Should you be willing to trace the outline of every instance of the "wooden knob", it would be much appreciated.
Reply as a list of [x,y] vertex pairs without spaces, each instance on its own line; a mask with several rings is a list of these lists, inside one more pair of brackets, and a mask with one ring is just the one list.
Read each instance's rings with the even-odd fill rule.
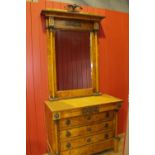
[[104,136],[105,139],[108,139],[109,137],[108,133],[107,135],[106,133]]
[[88,126],[87,131],[91,131],[93,130],[89,127]]
[[88,138],[87,141],[89,144],[91,142],[91,138]]
[[110,127],[109,126],[109,124],[107,123],[103,126],[106,128]]
[[87,120],[91,120],[91,116],[87,116],[86,120],[87,118]]
[[66,137],[70,137],[71,136],[71,132],[70,131],[66,131]]
[[65,123],[66,125],[70,125],[71,123],[71,121],[70,120],[66,120]]
[[66,145],[66,146],[68,149],[71,148],[71,143],[69,141]]
[[109,112],[106,112],[106,117],[108,118],[110,116]]

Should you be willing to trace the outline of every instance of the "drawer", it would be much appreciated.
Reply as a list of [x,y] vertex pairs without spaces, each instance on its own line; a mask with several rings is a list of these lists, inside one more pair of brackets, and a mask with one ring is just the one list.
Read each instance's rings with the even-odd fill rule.
[[83,136],[93,134],[95,132],[101,131],[104,130],[108,130],[113,129],[113,121],[108,121],[106,122],[101,122],[97,124],[94,124],[80,127],[76,128],[74,128],[67,130],[60,131],[60,139],[63,139],[61,140],[71,138],[79,136]]
[[109,140],[101,142],[88,145],[80,147],[81,148],[77,148],[70,150],[63,151],[62,150],[61,155],[88,155],[103,151],[103,150],[112,149],[113,147],[113,141],[114,140],[110,139]]
[[67,119],[63,119],[59,121],[59,129],[62,130],[70,128],[77,126],[80,126],[92,123],[92,122],[101,121],[105,121],[113,119],[114,113],[113,111],[108,111],[106,112],[101,113],[90,115],[86,115],[78,117],[69,118]]
[[86,145],[87,145],[98,142],[107,140],[113,137],[113,132],[111,131],[112,132],[107,132],[103,133],[103,132],[96,135],[84,137],[79,139],[70,140],[70,141],[61,142],[61,151],[69,150],[72,149]]

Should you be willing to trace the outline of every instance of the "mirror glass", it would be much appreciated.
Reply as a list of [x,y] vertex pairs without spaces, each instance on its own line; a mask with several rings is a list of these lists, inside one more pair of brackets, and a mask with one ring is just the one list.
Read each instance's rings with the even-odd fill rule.
[[55,35],[55,39],[56,63],[56,69],[57,83],[57,87],[58,91],[61,90],[67,90],[78,89],[91,88],[92,86],[91,71],[90,50],[90,32],[86,31],[56,30]]

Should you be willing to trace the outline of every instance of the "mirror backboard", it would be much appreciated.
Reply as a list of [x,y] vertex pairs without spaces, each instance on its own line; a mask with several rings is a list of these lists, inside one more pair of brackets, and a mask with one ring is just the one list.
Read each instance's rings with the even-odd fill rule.
[[86,88],[91,88],[92,86],[91,71],[90,50],[90,32],[86,31],[68,31],[57,30],[55,33],[55,40],[56,60],[56,67],[57,85],[57,89],[62,91],[63,90],[81,89]]

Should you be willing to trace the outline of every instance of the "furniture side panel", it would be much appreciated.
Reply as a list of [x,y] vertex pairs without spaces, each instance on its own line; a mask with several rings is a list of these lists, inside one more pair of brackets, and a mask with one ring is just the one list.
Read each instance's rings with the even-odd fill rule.
[[54,128],[55,128],[55,124],[53,120],[53,116],[52,111],[47,107],[49,106],[45,105],[45,109],[46,121],[46,125],[48,136],[48,142],[46,142],[50,145],[50,149],[53,149],[50,151],[55,152],[56,150],[56,134]]

